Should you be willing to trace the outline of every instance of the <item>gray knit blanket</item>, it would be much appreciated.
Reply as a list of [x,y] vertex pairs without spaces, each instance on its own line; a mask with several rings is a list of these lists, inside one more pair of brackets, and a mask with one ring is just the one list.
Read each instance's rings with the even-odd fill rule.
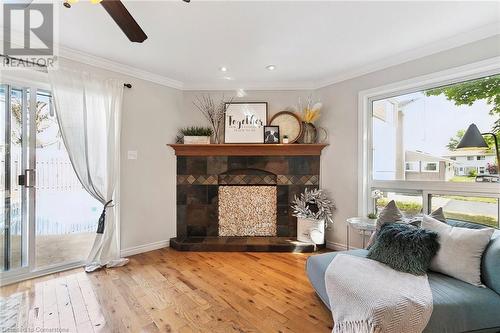
[[386,265],[370,259],[344,254],[337,254],[328,267],[325,276],[325,282],[334,321],[333,333],[418,333],[422,332],[428,323],[433,308],[432,295],[427,276],[418,276],[397,271]]

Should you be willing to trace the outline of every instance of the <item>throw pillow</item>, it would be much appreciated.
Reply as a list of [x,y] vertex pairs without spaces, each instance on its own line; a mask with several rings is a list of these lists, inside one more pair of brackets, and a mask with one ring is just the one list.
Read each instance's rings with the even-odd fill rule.
[[[447,223],[442,207],[439,207],[430,214],[429,216],[434,218],[444,223]],[[409,223],[418,227],[420,227],[422,222],[423,216],[422,211],[420,215],[413,218],[409,221]]]
[[432,231],[419,228],[409,224],[397,223],[392,223],[383,225],[375,242],[369,251],[367,257],[385,264],[396,270],[416,275],[424,275],[428,271],[432,259],[436,254],[439,248],[438,234]]
[[391,200],[384,208],[380,213],[376,223],[376,230],[371,236],[368,242],[367,246],[368,250],[374,243],[376,239],[381,228],[384,224],[391,223],[402,222],[403,215],[397,206],[394,200]]
[[431,270],[445,274],[476,286],[484,286],[481,282],[481,263],[482,255],[492,236],[494,229],[489,228],[483,229],[472,229],[455,227],[448,225],[428,216],[423,216],[422,228],[437,232],[439,237],[440,248],[436,255],[433,259],[431,265]]
[[440,207],[438,208],[432,212],[431,213],[429,216],[439,221],[446,223],[446,219],[444,215],[444,213],[442,207]]

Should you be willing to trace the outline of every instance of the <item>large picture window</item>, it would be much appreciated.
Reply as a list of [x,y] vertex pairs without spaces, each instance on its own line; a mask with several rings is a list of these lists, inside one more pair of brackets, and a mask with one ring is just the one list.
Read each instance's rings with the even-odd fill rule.
[[[436,75],[430,84],[428,79],[419,84],[417,79],[410,87],[406,86],[399,89],[393,84],[390,89],[380,88],[380,95],[374,90],[359,97],[364,125],[362,165],[363,169],[363,185],[360,189],[360,201],[361,213],[369,213],[380,209],[392,198],[408,217],[422,212],[427,213],[434,209],[442,206],[447,218],[499,228],[499,208],[500,188],[498,163],[493,137],[485,134],[484,138],[489,147],[478,149],[456,149],[470,124],[475,124],[481,132],[500,133],[500,68],[445,80]],[[376,200],[370,197],[370,192],[380,189],[384,197]]]

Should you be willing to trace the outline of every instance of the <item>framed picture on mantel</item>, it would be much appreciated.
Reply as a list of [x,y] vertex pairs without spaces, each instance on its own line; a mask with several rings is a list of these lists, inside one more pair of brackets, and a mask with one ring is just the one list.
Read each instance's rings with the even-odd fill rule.
[[224,143],[264,143],[264,128],[267,124],[267,102],[233,102],[225,104],[224,137]]

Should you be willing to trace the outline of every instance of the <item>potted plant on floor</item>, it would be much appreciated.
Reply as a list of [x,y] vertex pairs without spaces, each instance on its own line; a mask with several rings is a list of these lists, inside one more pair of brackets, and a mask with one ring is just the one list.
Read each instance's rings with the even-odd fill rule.
[[183,144],[210,144],[210,139],[213,132],[211,128],[207,127],[198,127],[192,126],[194,127],[189,127],[185,128],[180,131],[183,136]]
[[333,203],[328,197],[324,191],[319,189],[314,189],[310,191],[305,189],[304,193],[294,199],[292,206],[293,211],[293,215],[297,217],[297,240],[300,241],[312,243],[319,245],[325,243],[325,224],[328,225],[334,222],[332,218],[335,207]]

